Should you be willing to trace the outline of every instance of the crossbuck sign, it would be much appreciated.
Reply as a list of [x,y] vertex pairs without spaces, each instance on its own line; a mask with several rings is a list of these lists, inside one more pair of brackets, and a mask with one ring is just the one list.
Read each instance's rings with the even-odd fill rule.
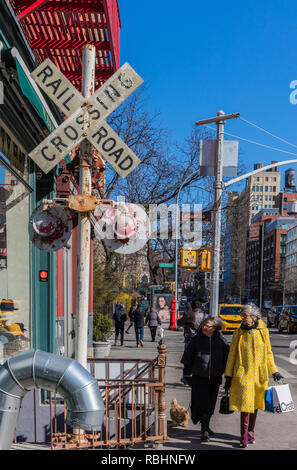
[[98,151],[113,167],[121,177],[125,177],[141,162],[138,158],[104,120],[130,95],[144,82],[127,62],[105,82],[87,101],[72,84],[50,60],[46,59],[43,63],[32,72],[31,76],[39,86],[52,100],[68,118],[34,149],[29,156],[46,174],[57,165],[78,144],[86,137]]

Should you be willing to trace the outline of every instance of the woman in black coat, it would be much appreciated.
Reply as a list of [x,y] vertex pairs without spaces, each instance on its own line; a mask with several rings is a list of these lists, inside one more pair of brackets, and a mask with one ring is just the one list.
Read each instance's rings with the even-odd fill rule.
[[147,324],[149,326],[151,334],[152,342],[154,342],[155,341],[156,333],[158,325],[161,325],[161,320],[159,317],[158,313],[151,307],[150,307],[146,317],[145,324]]
[[201,422],[201,442],[209,441],[209,437],[214,434],[209,427],[211,417],[214,412],[220,384],[222,383],[222,376],[225,370],[229,350],[229,346],[227,342],[220,331],[221,327],[221,320],[217,317],[207,316],[202,322],[197,334],[190,342],[183,354],[181,361],[184,365],[183,375],[186,377],[191,377],[191,418],[194,424]]
[[134,323],[136,338],[136,347],[140,347],[139,346],[143,347],[144,327],[145,321],[145,313],[139,304],[138,305],[134,312]]

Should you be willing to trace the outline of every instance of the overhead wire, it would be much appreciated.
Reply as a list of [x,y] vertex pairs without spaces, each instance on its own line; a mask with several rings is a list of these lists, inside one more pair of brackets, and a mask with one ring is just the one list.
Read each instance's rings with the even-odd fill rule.
[[277,136],[257,125],[245,119],[240,116],[239,115],[239,119],[246,123],[247,123],[252,126],[273,137],[295,148],[297,148],[297,145],[290,142]]
[[[240,140],[242,140],[252,144],[256,145],[276,151],[287,154],[295,156],[297,156],[297,154],[295,153],[284,150],[270,146],[257,142],[247,139],[235,135],[230,133],[224,132],[224,134]],[[217,130],[213,128],[210,126],[205,125],[204,127],[211,129],[211,130],[216,132]],[[293,145],[294,147],[294,144],[290,144]]]

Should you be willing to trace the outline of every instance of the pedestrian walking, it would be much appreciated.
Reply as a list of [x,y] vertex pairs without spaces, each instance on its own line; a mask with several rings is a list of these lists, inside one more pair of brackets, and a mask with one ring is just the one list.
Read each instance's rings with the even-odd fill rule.
[[141,347],[143,347],[144,327],[145,319],[144,321],[145,316],[145,312],[144,311],[138,303],[138,305],[134,312],[134,323],[136,338],[136,345],[138,348],[140,344]]
[[[187,311],[181,318],[177,320],[177,326],[182,326],[184,329],[184,347],[185,349],[193,337],[196,335],[201,323],[206,316],[206,314],[202,311],[201,307],[201,303],[196,300],[191,302],[191,308],[188,307]],[[183,376],[180,381],[185,385],[189,385],[186,378]]]
[[123,304],[116,305],[115,312],[113,316],[113,319],[115,323],[115,341],[114,345],[117,346],[117,342],[120,334],[121,347],[122,345],[123,347],[124,339],[124,333],[125,323],[127,319],[127,315]]
[[269,332],[265,324],[262,320],[259,308],[253,304],[245,304],[242,309],[241,315],[242,321],[240,328],[234,332],[226,367],[225,374],[226,381],[225,386],[226,391],[230,390],[229,407],[230,410],[240,412],[240,447],[247,447],[249,443],[255,443],[255,426],[258,409],[265,410],[265,394],[268,387],[268,374],[272,375],[273,379],[277,381],[283,378],[279,373],[275,364],[270,342]]
[[177,320],[177,326],[182,326],[184,329],[184,337],[185,347],[196,334],[199,327],[201,323],[206,316],[206,314],[202,311],[201,307],[201,303],[196,300],[192,302],[191,307],[182,317]]
[[134,312],[136,309],[136,305],[132,306],[131,306],[128,314],[130,321],[130,322],[126,330],[126,333],[129,334],[129,331],[132,326],[133,326],[134,322]]
[[185,307],[185,314],[187,314],[192,311],[191,303],[189,302],[188,302]]
[[201,423],[201,442],[207,442],[214,433],[210,428],[210,420],[214,412],[219,389],[226,365],[229,350],[229,346],[226,340],[220,331],[221,327],[221,320],[217,317],[207,316],[202,322],[196,336],[192,338],[184,352],[181,361],[184,366],[184,377],[190,377],[191,389],[191,417],[193,424]]
[[152,340],[150,341],[155,342],[157,327],[162,324],[161,320],[157,312],[151,307],[150,307],[147,314],[146,318],[145,323],[150,328],[151,336]]

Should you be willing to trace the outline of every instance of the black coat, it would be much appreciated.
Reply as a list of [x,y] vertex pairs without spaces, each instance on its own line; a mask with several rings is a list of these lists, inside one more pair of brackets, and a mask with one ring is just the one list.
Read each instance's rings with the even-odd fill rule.
[[226,340],[220,331],[215,331],[212,337],[208,337],[203,333],[201,327],[197,334],[190,342],[185,350],[181,361],[184,365],[184,375],[190,375],[208,378],[220,377],[224,373],[229,351],[229,346]]
[[145,312],[141,309],[143,308],[137,307],[135,311],[134,312],[134,326],[138,328],[140,328],[144,326]]
[[124,326],[124,324],[127,319],[127,315],[125,311],[122,307],[117,307],[113,316],[113,320],[115,321],[115,326],[118,327]]

